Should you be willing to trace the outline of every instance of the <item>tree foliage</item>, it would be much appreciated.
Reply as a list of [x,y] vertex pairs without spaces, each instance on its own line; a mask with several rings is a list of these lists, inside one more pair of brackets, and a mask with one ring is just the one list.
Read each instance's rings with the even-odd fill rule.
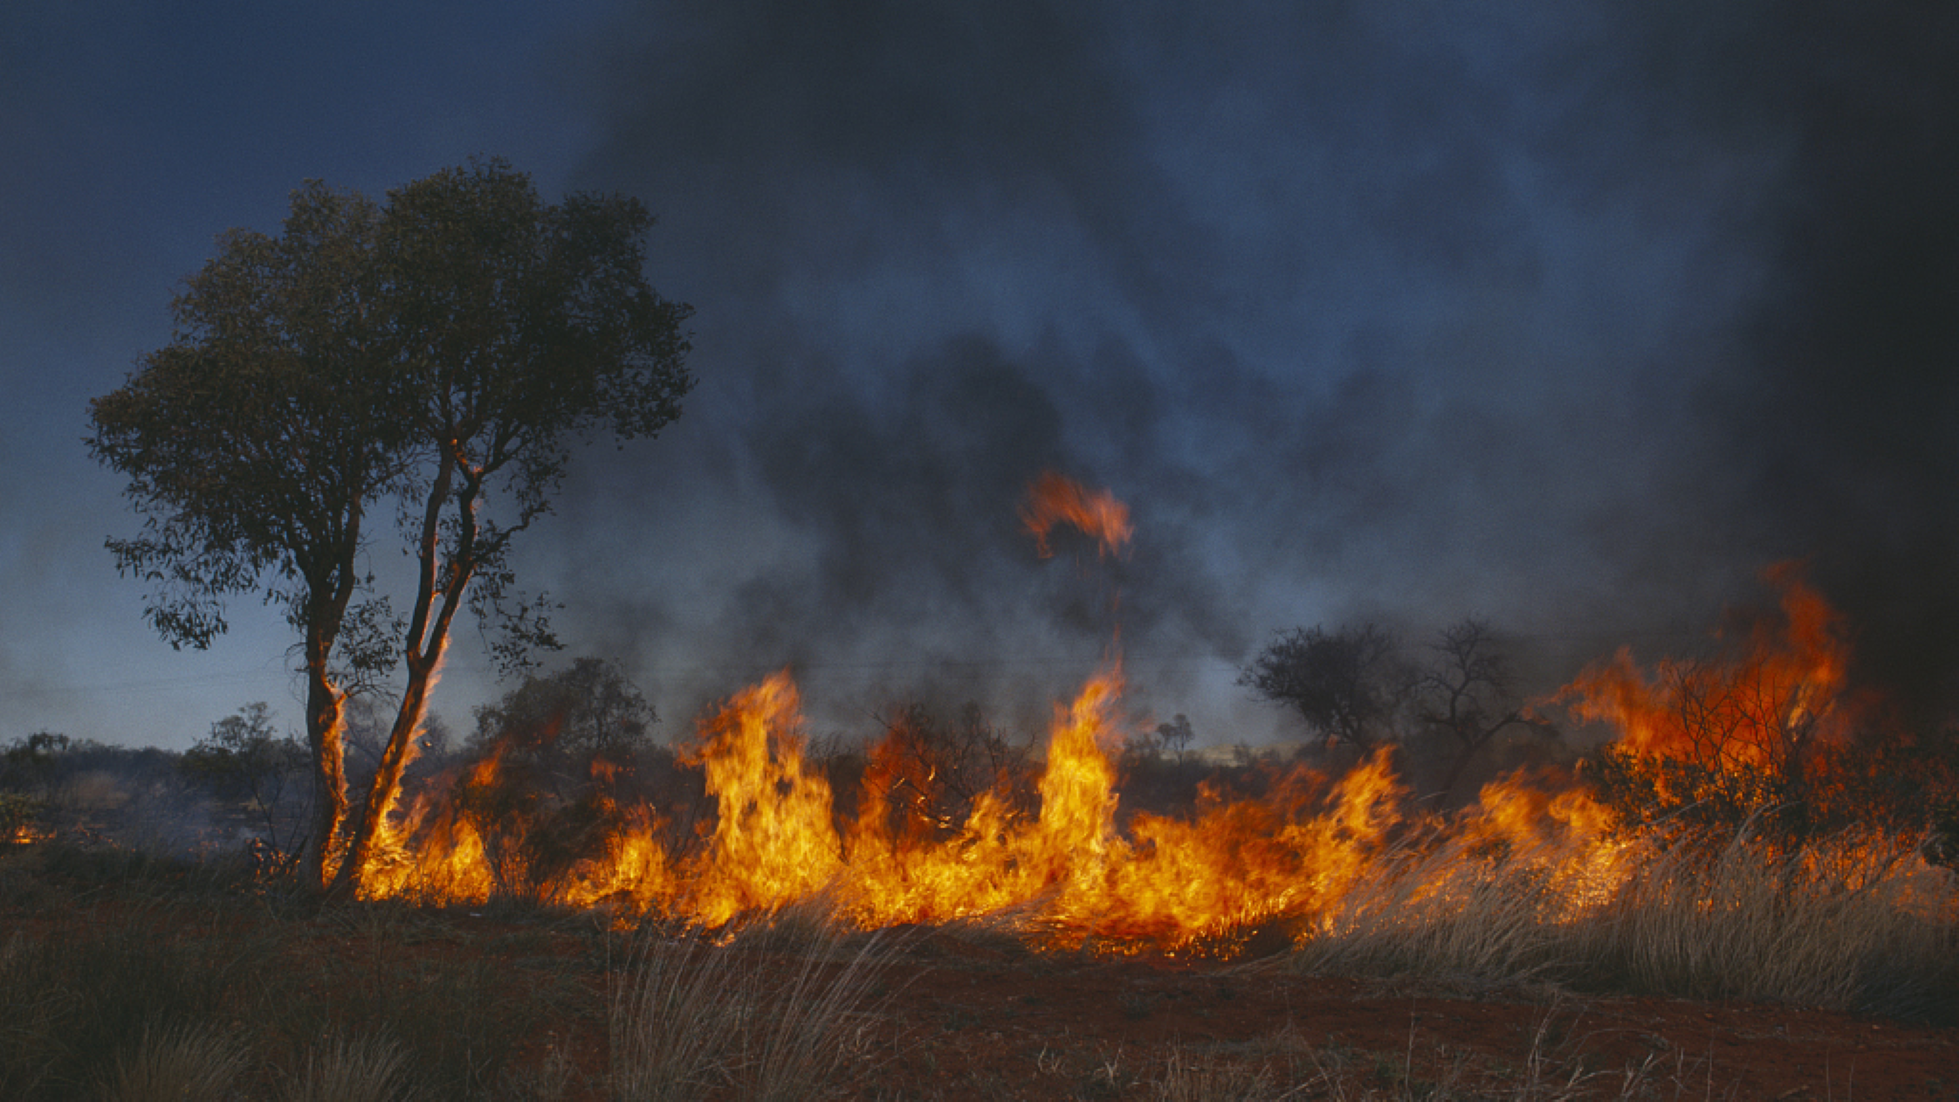
[[353,558],[362,543],[366,507],[402,471],[403,426],[394,418],[376,254],[382,212],[372,201],[311,182],[296,192],[280,237],[237,228],[219,236],[217,255],[174,297],[172,343],[145,356],[123,388],[91,401],[91,450],[98,460],[129,479],[125,493],[145,522],[142,536],[107,541],[121,571],[155,585],[145,614],[172,646],[204,647],[226,630],[224,596],[256,591],[284,607],[296,628],[315,622],[331,604],[341,612],[361,582]]
[[292,739],[279,737],[272,721],[268,704],[256,701],[213,723],[206,737],[197,741],[183,756],[182,767],[188,774],[210,785],[222,796],[260,799],[267,784],[276,784],[279,778],[304,766],[304,749]]
[[1396,716],[1408,682],[1394,636],[1370,623],[1329,631],[1321,626],[1294,629],[1281,633],[1241,671],[1238,682],[1265,699],[1293,708],[1324,747],[1343,742],[1365,752],[1394,737]]
[[[219,238],[217,255],[175,297],[172,343],[145,356],[125,386],[91,402],[93,455],[128,480],[126,494],[145,522],[140,536],[108,541],[121,571],[152,586],[145,615],[173,646],[205,647],[226,628],[226,599],[253,592],[282,607],[297,630],[308,683],[307,727],[319,807],[308,843],[308,875],[323,877],[343,844],[342,877],[357,876],[399,790],[455,616],[466,606],[502,628],[494,650],[508,668],[522,667],[532,647],[555,645],[542,600],[518,600],[509,553],[516,536],[545,514],[576,450],[605,434],[619,440],[652,435],[675,418],[692,381],[684,366],[687,307],[662,300],[644,280],[642,239],[652,220],[637,200],[579,194],[546,206],[525,174],[496,159],[441,171],[373,201],[311,181],[297,192],[280,236],[235,229]],[[349,807],[339,731],[348,684],[371,686],[393,671],[406,679],[389,737],[365,798]],[[363,566],[375,523],[392,515],[414,568],[413,592],[399,613]]]
[[497,743],[525,749],[551,748],[564,755],[583,760],[599,754],[625,757],[645,743],[658,716],[639,690],[614,664],[594,657],[582,657],[554,674],[529,676],[495,703],[476,709],[477,728],[471,744],[480,752]]
[[295,739],[279,736],[272,722],[268,704],[256,701],[213,723],[207,736],[195,743],[179,762],[183,771],[222,799],[246,803],[262,831],[263,852],[277,865],[283,866],[289,856],[291,827],[281,831],[281,812],[295,783],[305,779],[308,761],[306,748]]

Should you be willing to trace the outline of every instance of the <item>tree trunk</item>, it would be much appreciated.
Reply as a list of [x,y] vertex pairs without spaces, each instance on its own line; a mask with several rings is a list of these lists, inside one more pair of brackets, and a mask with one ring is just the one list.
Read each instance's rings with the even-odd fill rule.
[[408,682],[395,720],[348,845],[346,856],[334,881],[333,895],[345,898],[358,894],[368,867],[385,838],[388,819],[395,809],[405,772],[417,754],[416,736],[425,718],[429,692],[435,683],[446,646],[446,616],[440,634],[429,642],[428,654],[411,654],[408,663]]
[[301,875],[310,888],[323,888],[328,885],[336,839],[349,809],[342,740],[344,695],[330,682],[327,657],[333,641],[330,634],[318,627],[309,628],[306,645],[306,668],[308,687],[306,721],[312,768],[313,801],[310,827],[301,852]]
[[[358,895],[399,796],[402,780],[417,751],[415,739],[426,714],[428,695],[439,674],[450,626],[478,564],[476,503],[481,489],[481,476],[448,456],[431,485],[419,545],[419,585],[404,648],[408,680],[388,741],[368,791],[331,893],[341,898]],[[464,486],[454,494],[458,514],[457,542],[444,574],[440,542],[441,507],[451,500],[451,484],[460,469]]]
[[1460,745],[1447,772],[1442,789],[1444,802],[1453,799],[1455,791],[1468,767],[1482,748],[1482,743],[1465,743]]

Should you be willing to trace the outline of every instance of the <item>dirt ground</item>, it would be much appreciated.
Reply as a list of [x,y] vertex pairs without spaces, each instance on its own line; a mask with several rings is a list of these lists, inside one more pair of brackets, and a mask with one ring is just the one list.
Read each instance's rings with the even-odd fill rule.
[[[1402,1098],[1959,1099],[1959,1031],[1781,1005],[1717,1004],[1656,997],[1583,995],[1544,989],[1475,991],[1432,980],[1357,980],[1300,975],[1275,956],[1242,964],[1033,952],[1004,936],[939,929],[906,930],[874,987],[852,1071],[853,1097],[891,1101],[1305,1098]],[[350,965],[375,952],[365,929],[384,930],[392,949],[416,964],[487,963],[521,989],[527,975],[566,977],[589,993],[558,1030],[541,1031],[511,1054],[515,1065],[569,1062],[555,1098],[602,1100],[607,1041],[604,1009],[621,946],[594,918],[393,908],[386,921],[325,915],[285,920],[291,954],[342,956]],[[101,901],[72,909],[0,907],[0,923],[28,936],[72,936],[85,924],[114,921],[128,908]],[[803,963],[792,949],[747,948],[786,982]]]
[[[1243,964],[1034,953],[1008,940],[929,930],[911,932],[875,990],[877,1022],[861,1054],[854,1096],[890,1100],[1031,1100],[1306,1098],[1521,1098],[1523,1084],[1535,1084],[1534,1098],[1785,1099],[1959,1099],[1959,1031],[1780,1005],[1709,1003],[1657,997],[1579,995],[1551,989],[1470,992],[1427,981],[1357,980],[1299,975],[1274,958]],[[578,1046],[595,1064],[603,1057],[590,1037]],[[785,954],[779,968],[790,975],[799,961]],[[1262,1069],[1264,1091],[1249,1089]]]
[[1536,1052],[1540,1080],[1563,1084],[1579,1074],[1588,1093],[1615,1098],[1629,1070],[1642,1074],[1642,1096],[1753,1099],[1959,1099],[1959,1030],[1926,1028],[1783,1006],[1712,1004],[1648,997],[1597,997],[1542,991],[1451,995],[1431,983],[1421,985],[1305,977],[1270,962],[1239,965],[1021,956],[927,936],[902,965],[891,1010],[905,1025],[905,1041],[872,1080],[892,1097],[1038,1099],[1161,1097],[1169,1053],[1180,1051],[1186,1064],[1291,1066],[1322,1086],[1307,1097],[1359,1097],[1371,1089],[1395,1097],[1453,1081],[1463,1097],[1489,1092],[1513,1098]]

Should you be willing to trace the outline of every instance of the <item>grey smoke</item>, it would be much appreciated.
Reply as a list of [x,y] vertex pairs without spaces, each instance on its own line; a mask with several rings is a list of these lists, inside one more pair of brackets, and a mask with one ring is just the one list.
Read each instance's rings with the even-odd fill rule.
[[[738,0],[642,5],[612,30],[584,78],[607,105],[600,143],[578,183],[641,195],[662,217],[652,243],[656,284],[696,306],[698,393],[669,439],[586,469],[567,497],[552,568],[579,630],[675,693],[726,696],[742,671],[801,663],[851,701],[941,684],[1028,712],[1097,660],[1118,614],[1127,650],[1160,656],[1155,701],[1165,714],[1228,672],[1277,627],[1371,615],[1425,630],[1473,612],[1578,662],[1625,638],[1670,640],[1751,592],[1760,566],[1799,556],[1860,628],[1866,674],[1929,706],[1951,704],[1959,611],[1954,444],[1959,275],[1954,115],[1959,16],[1937,5],[1567,4],[998,3]],[[1049,467],[1114,492],[1136,510],[1136,549],[1124,561],[1038,560],[1015,524],[1020,492]]]

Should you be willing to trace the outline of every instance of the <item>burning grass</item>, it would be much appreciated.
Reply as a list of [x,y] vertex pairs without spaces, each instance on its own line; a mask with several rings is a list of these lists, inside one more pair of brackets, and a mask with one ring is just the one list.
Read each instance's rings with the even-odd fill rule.
[[[1213,773],[1176,814],[1124,807],[1120,663],[1113,663],[1057,709],[1039,765],[1017,768],[971,726],[960,748],[915,713],[890,726],[852,778],[807,754],[797,689],[785,672],[740,692],[702,722],[677,764],[700,775],[698,794],[662,806],[631,790],[629,765],[593,758],[590,784],[575,796],[528,789],[499,743],[450,785],[433,785],[390,833],[390,845],[360,879],[369,897],[477,904],[501,897],[604,910],[621,924],[644,920],[714,931],[792,907],[815,908],[846,930],[986,921],[1041,949],[1188,957],[1291,951],[1300,967],[1325,972],[1459,976],[1482,985],[1550,980],[1587,989],[1758,999],[1931,1017],[1952,1016],[1959,889],[1922,843],[1931,800],[1959,784],[1926,768],[1905,798],[1878,741],[1859,735],[1859,713],[1844,698],[1848,650],[1834,612],[1786,566],[1770,572],[1782,609],[1760,617],[1727,659],[1636,666],[1627,653],[1588,672],[1560,694],[1576,716],[1613,723],[1620,734],[1597,753],[1585,778],[1548,770],[1490,782],[1469,806],[1446,814],[1412,799],[1386,747],[1336,773],[1274,761]],[[1066,519],[1118,550],[1129,531],[1119,504],[1057,482],[1056,502],[1027,518],[1037,534]]]
[[[1412,799],[1389,748],[1331,770],[1271,760],[1213,772],[1180,809],[1125,807],[1121,664],[1113,663],[1057,709],[1039,763],[1018,757],[977,722],[952,730],[910,711],[849,770],[807,752],[797,688],[785,672],[739,692],[702,722],[655,795],[617,755],[589,754],[579,783],[546,738],[501,741],[424,791],[348,861],[363,901],[318,911],[318,898],[258,882],[259,922],[212,898],[190,874],[156,904],[122,895],[77,937],[13,935],[0,954],[10,1025],[0,1036],[0,1093],[21,1098],[283,1091],[290,1097],[805,1098],[846,1091],[923,1040],[880,1011],[905,930],[1011,944],[1031,961],[1146,959],[1163,968],[1246,957],[1285,977],[1368,976],[1480,994],[1529,988],[1777,1002],[1930,1022],[1959,1022],[1959,885],[1920,842],[1931,783],[1869,815],[1886,757],[1866,755],[1842,692],[1847,652],[1828,607],[1783,570],[1783,606],[1730,662],[1662,663],[1649,675],[1624,654],[1566,688],[1573,712],[1618,727],[1587,778],[1548,771],[1502,777],[1451,813]],[[1372,1075],[1357,1073],[1338,1045],[1296,1043],[1268,1028],[1257,1061],[1169,1045],[1138,1062],[1121,1052],[1032,1054],[1034,1074],[1072,1080],[1069,1097],[1632,1097],[1659,1082],[1650,1059],[1614,1072],[1548,1055],[1541,1028],[1509,1073],[1438,1055],[1418,1077],[1413,1032],[1398,1064],[1374,1050]],[[1023,519],[1038,538],[1069,522],[1115,553],[1131,533],[1121,503],[1056,479]],[[499,907],[555,916],[547,953],[494,963],[453,921]],[[132,861],[121,881],[146,883],[143,858],[46,849],[45,876],[9,881],[27,900],[103,861]],[[1121,1017],[1150,1020],[1161,1000],[1123,991]],[[963,1029],[965,1009],[951,1008],[944,1032]]]
[[[1267,766],[1254,795],[1233,795],[1214,783],[1186,815],[1119,814],[1113,717],[1122,679],[1113,668],[1057,712],[1043,767],[1025,795],[1000,786],[971,797],[963,822],[933,812],[932,793],[915,785],[902,806],[889,770],[867,767],[853,814],[838,811],[826,771],[804,757],[794,685],[779,675],[729,701],[688,751],[715,806],[694,845],[661,830],[653,809],[592,797],[611,833],[598,833],[589,856],[547,863],[523,856],[523,842],[541,828],[470,817],[470,800],[432,801],[401,832],[403,844],[376,893],[439,903],[482,903],[506,894],[569,906],[599,906],[621,924],[643,920],[713,931],[788,907],[814,909],[845,930],[985,921],[1040,949],[1193,957],[1290,950],[1298,967],[1324,973],[1452,976],[1480,986],[1552,981],[1582,989],[1753,999],[1933,1018],[1954,1017],[1959,893],[1949,870],[1929,864],[1913,838],[1869,828],[1795,836],[1766,805],[1724,828],[1685,818],[1632,823],[1563,776],[1513,776],[1485,786],[1476,802],[1451,815],[1422,811],[1380,752],[1334,780],[1301,766]],[[469,784],[487,785],[481,764]]]
[[1614,847],[1615,884],[1571,881],[1592,871],[1591,854],[1567,840],[1546,852],[1475,855],[1460,838],[1391,858],[1322,922],[1291,959],[1298,967],[1332,973],[1453,977],[1476,986],[1551,981],[1579,990],[1640,992],[1692,998],[1773,1001],[1935,1021],[1959,1021],[1959,895],[1949,871],[1929,865],[1912,848],[1880,835],[1846,834],[1794,851],[1743,829],[1727,836],[1637,836]]

